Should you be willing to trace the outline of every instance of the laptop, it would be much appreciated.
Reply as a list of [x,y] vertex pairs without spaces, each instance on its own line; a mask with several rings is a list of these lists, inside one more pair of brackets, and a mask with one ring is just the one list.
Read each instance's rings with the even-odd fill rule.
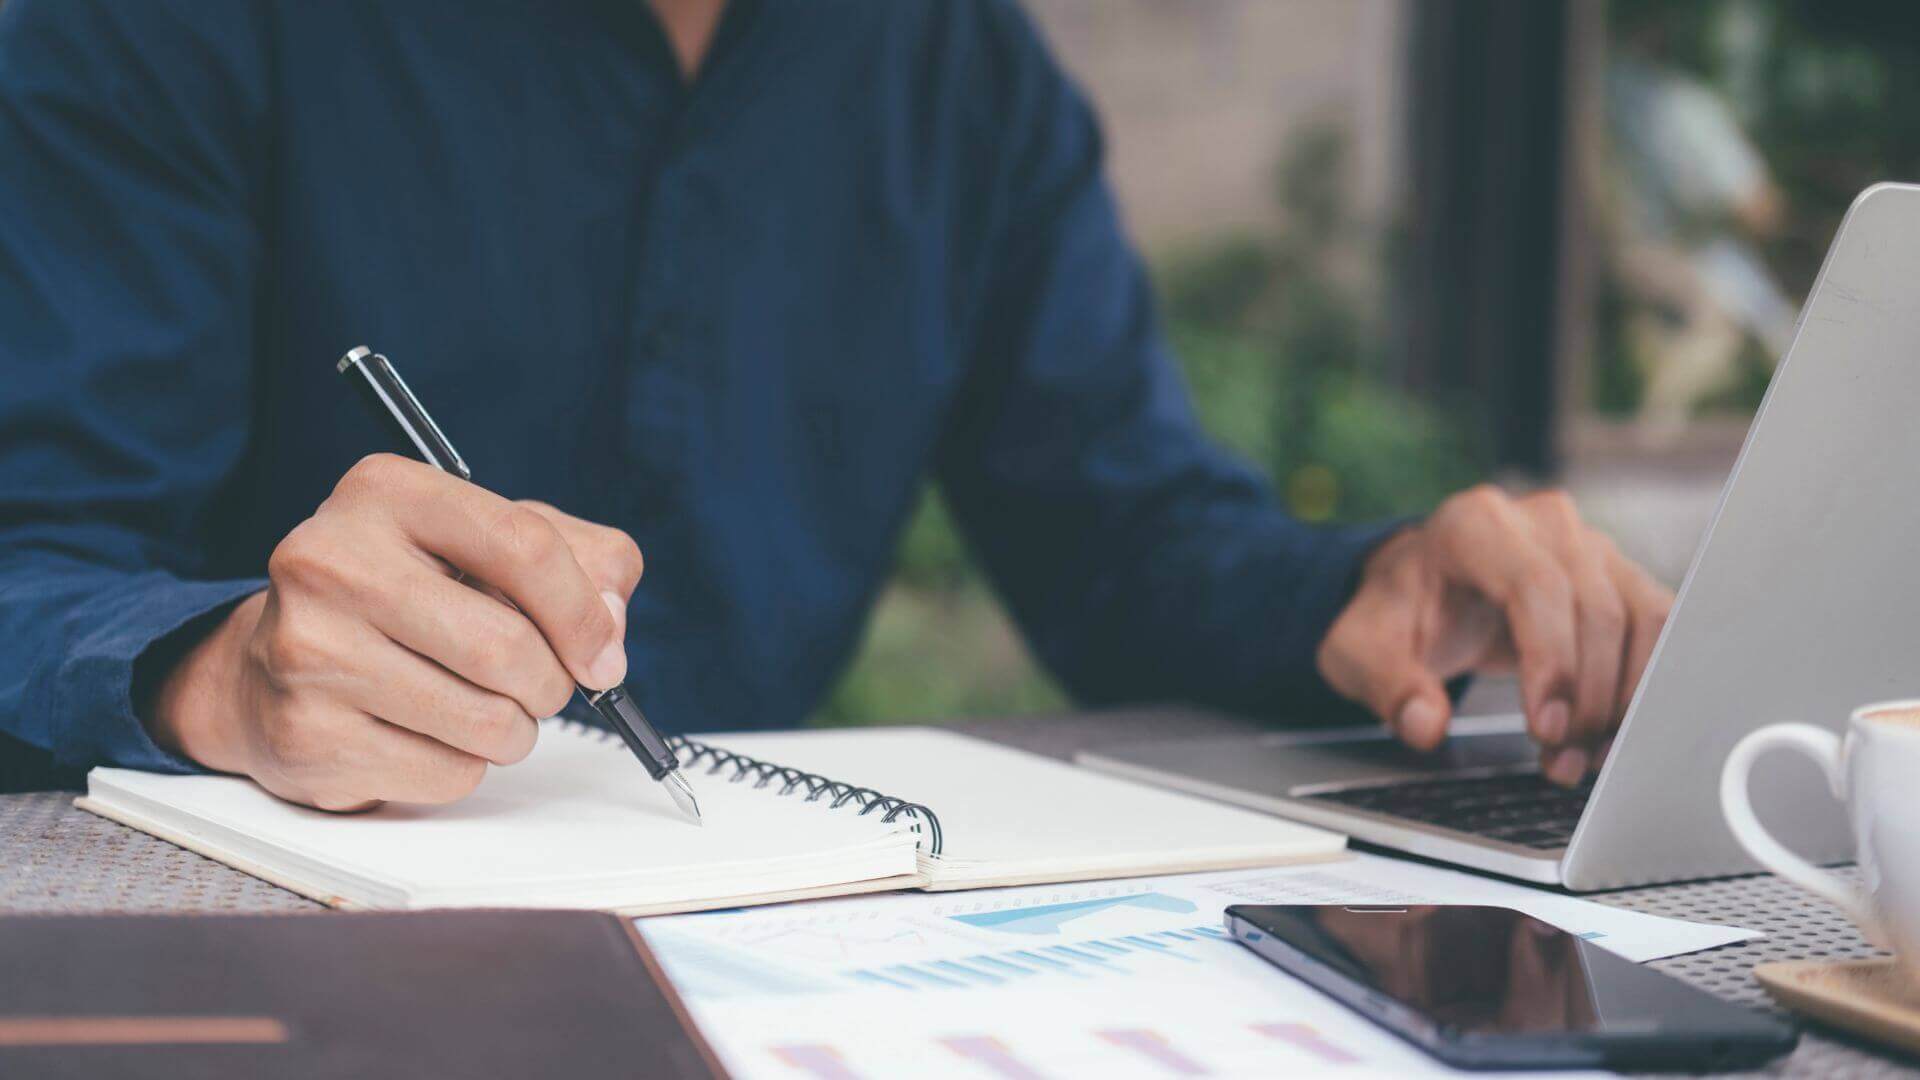
[[[1861,193],[1847,213],[1726,485],[1606,762],[1596,778],[1577,790],[1559,789],[1538,776],[1535,749],[1515,723],[1453,735],[1435,755],[1418,755],[1379,733],[1302,742],[1284,733],[1133,744],[1079,757],[1086,766],[1340,830],[1360,841],[1533,882],[1589,891],[1759,871],[1728,831],[1719,809],[1719,771],[1734,743],[1759,726],[1794,720],[1841,732],[1850,709],[1867,702],[1920,695],[1920,186],[1883,184]],[[1751,780],[1755,812],[1786,845],[1817,862],[1847,861],[1854,853],[1843,815],[1814,765],[1774,754],[1760,762]]]

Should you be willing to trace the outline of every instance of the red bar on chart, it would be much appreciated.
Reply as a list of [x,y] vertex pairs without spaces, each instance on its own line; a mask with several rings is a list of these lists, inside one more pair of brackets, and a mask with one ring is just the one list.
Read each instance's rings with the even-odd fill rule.
[[1294,1022],[1270,1022],[1250,1025],[1256,1033],[1284,1042],[1309,1053],[1330,1064],[1352,1064],[1361,1061],[1357,1055],[1327,1040],[1311,1025]]
[[1023,1062],[1002,1042],[994,1037],[982,1035],[949,1036],[936,1040],[961,1057],[1007,1080],[1043,1080],[1043,1075]]
[[1156,1031],[1145,1029],[1112,1029],[1096,1032],[1101,1039],[1115,1046],[1138,1053],[1163,1068],[1173,1076],[1201,1076],[1210,1074],[1210,1069],[1177,1050],[1165,1036]]
[[837,1050],[831,1046],[819,1044],[795,1044],[769,1047],[771,1053],[787,1065],[820,1080],[859,1080],[858,1074],[849,1068]]

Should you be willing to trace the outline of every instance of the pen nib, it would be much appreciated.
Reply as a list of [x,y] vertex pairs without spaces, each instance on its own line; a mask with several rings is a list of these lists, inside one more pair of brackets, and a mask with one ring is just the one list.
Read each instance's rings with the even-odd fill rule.
[[691,787],[678,770],[672,770],[660,781],[683,814],[692,824],[703,825],[703,820]]

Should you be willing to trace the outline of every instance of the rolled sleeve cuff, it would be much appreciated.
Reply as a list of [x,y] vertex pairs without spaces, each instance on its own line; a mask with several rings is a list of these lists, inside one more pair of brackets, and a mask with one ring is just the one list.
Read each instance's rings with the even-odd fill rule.
[[210,582],[186,582],[156,574],[143,576],[73,613],[78,632],[67,639],[75,643],[53,669],[40,707],[65,722],[56,724],[55,757],[60,764],[78,768],[112,765],[166,773],[203,772],[199,766],[156,745],[139,714],[136,701],[147,680],[164,676],[174,662],[238,602],[267,586],[264,578]]
[[1366,559],[1394,534],[1419,523],[1416,517],[1385,522],[1327,528],[1322,534],[1324,542],[1316,549],[1314,570],[1302,576],[1310,583],[1297,598],[1295,611],[1283,623],[1290,633],[1276,645],[1283,662],[1275,667],[1277,678],[1270,683],[1267,712],[1293,720],[1314,723],[1354,722],[1365,718],[1364,710],[1333,692],[1319,673],[1316,661],[1319,645],[1357,591]]

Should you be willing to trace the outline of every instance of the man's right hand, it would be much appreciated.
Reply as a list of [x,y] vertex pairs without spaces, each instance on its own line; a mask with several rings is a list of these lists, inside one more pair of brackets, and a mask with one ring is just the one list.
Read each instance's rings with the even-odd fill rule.
[[477,786],[488,764],[511,764],[532,751],[539,719],[562,710],[577,683],[600,690],[625,678],[624,632],[626,604],[642,573],[642,553],[625,532],[576,519],[537,502],[515,503],[419,462],[377,454],[356,464],[317,511],[279,543],[268,562],[269,587],[241,603],[163,679],[146,714],[156,742],[211,769],[247,775],[282,798],[330,810],[361,809],[387,800],[429,803],[456,801]]

